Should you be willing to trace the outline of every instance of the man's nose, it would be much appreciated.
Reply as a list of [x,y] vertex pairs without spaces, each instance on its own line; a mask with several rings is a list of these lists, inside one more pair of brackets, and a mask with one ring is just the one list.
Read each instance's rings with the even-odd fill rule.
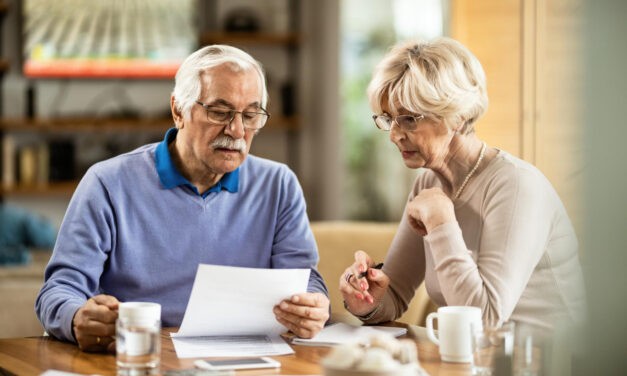
[[243,122],[243,114],[239,112],[235,112],[233,117],[231,121],[225,128],[225,134],[229,135],[235,139],[240,139],[244,137],[245,133],[245,128]]

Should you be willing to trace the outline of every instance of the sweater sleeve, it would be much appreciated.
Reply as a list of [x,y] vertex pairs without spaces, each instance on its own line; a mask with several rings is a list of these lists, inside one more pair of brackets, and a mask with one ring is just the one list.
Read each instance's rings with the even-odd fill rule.
[[[516,168],[513,174],[501,174],[484,190],[480,216],[482,223],[481,238],[479,249],[473,250],[467,249],[461,230],[457,222],[442,224],[431,231],[424,239],[433,257],[435,272],[447,305],[461,305],[481,307],[484,321],[490,325],[496,325],[509,318],[530,279],[531,274],[544,253],[553,218],[551,199],[546,188],[548,182],[537,172],[530,169]],[[456,218],[461,222],[465,218]],[[482,195],[479,189],[476,194]]]
[[[379,309],[373,316],[364,322],[372,324],[395,320],[402,316],[407,309],[417,289],[424,279],[425,273],[425,251],[422,236],[415,232],[409,223],[407,213],[405,209],[397,231],[386,256],[384,263],[383,271],[390,279],[390,285],[384,296]],[[415,191],[410,194],[408,202],[415,196]]]
[[113,216],[111,208],[107,203],[108,195],[102,184],[94,172],[90,170],[86,174],[77,188],[69,205],[59,232],[53,254],[45,272],[44,283],[35,302],[35,310],[45,330],[58,339],[75,342],[72,332],[72,322],[74,315],[87,299],[100,293],[99,280],[112,245],[113,233]]
[[317,265],[319,258],[316,244],[308,220],[303,192],[293,172],[285,167],[278,194],[280,196],[277,222],[272,250],[272,268],[306,268],[311,270],[308,286],[308,292],[319,292],[328,296],[328,292],[322,277],[317,270]]

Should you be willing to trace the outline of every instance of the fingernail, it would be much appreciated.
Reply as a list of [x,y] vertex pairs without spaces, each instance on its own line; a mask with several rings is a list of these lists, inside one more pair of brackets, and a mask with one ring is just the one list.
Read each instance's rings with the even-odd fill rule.
[[295,297],[294,295],[291,299],[292,302],[297,303],[299,301],[299,297],[295,295]]
[[360,285],[360,286],[362,290],[366,290],[366,286],[365,283],[362,282]]
[[358,272],[363,272],[364,270],[364,269],[363,265],[359,265],[358,270],[360,271]]
[[357,293],[356,296],[357,299],[363,300],[364,297],[363,296],[361,293]]
[[286,302],[282,302],[281,301],[280,306],[282,309],[287,309],[288,306]]
[[373,298],[370,296],[369,297],[368,295],[367,300],[371,305],[374,301]]

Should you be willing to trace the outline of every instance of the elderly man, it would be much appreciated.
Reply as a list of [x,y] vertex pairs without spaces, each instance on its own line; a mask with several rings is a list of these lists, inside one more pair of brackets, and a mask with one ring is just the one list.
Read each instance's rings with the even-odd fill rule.
[[133,151],[94,165],[85,175],[76,190],[67,210],[52,257],[45,273],[45,282],[36,301],[36,311],[46,330],[59,339],[76,342],[81,349],[88,351],[113,351],[118,301],[150,301],[162,304],[162,326],[180,326],[199,263],[262,268],[309,268],[311,272],[307,292],[277,303],[274,313],[278,321],[297,335],[306,338],[314,336],[329,318],[329,302],[325,285],[316,268],[318,256],[314,239],[310,230],[302,191],[294,174],[285,165],[248,155],[253,138],[265,124],[269,116],[265,108],[268,99],[264,74],[260,64],[243,51],[229,46],[215,45],[202,48],[188,57],[178,70],[170,102],[175,128],[168,130],[162,142],[143,146]]

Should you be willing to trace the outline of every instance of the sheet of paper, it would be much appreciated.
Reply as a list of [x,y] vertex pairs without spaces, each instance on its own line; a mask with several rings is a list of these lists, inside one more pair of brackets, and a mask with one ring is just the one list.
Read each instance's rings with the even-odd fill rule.
[[294,353],[293,349],[279,336],[253,335],[249,336],[204,336],[196,337],[172,338],[176,353],[179,358],[206,357],[269,356],[285,355]]
[[368,343],[370,336],[377,334],[386,334],[398,337],[407,333],[407,329],[398,327],[372,326],[354,326],[343,323],[336,323],[327,326],[312,339],[293,338],[292,343],[301,345],[322,346],[331,346],[339,344],[359,342],[362,343]]
[[310,271],[309,269],[265,269],[234,267],[201,264],[198,269],[184,317],[178,333],[173,333],[172,337],[259,335],[276,336],[286,331],[285,327],[278,323],[272,310],[275,305],[294,294],[306,292]]

